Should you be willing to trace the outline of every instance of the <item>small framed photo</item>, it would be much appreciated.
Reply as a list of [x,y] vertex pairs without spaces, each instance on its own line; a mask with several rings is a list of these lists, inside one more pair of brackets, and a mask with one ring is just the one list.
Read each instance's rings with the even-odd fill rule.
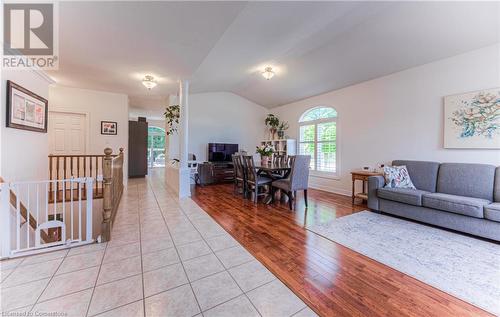
[[101,134],[106,135],[117,135],[117,122],[107,121],[101,121]]
[[10,81],[7,81],[7,104],[6,127],[26,130],[38,132],[47,133],[48,109],[48,101],[25,88],[22,87]]

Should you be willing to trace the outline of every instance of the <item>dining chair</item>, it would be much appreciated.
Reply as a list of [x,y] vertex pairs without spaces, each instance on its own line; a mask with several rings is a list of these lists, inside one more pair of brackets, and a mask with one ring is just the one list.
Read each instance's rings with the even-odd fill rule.
[[246,176],[246,192],[253,192],[253,199],[254,203],[257,203],[258,196],[262,195],[266,195],[266,193],[259,193],[259,189],[266,186],[270,186],[272,182],[272,179],[264,176],[258,175],[256,170],[254,161],[253,156],[243,156],[243,164],[245,168]]
[[246,177],[241,155],[232,155],[232,159],[234,170],[234,193],[238,193],[238,191],[241,187],[242,193],[242,195],[245,196],[246,188]]
[[[283,165],[287,164],[288,158],[288,156],[287,155],[279,154],[274,154],[273,157],[273,164],[276,165]],[[272,173],[272,177],[275,179],[283,178],[286,174],[286,171],[278,171]]]
[[290,210],[294,209],[292,200],[296,200],[296,192],[303,189],[304,193],[305,206],[308,206],[307,194],[309,173],[309,167],[311,156],[307,155],[296,155],[290,157],[291,170],[287,178],[273,181],[271,187],[271,197],[274,202],[274,196],[276,189],[282,190],[288,197]]
[[273,163],[276,164],[281,164],[279,165],[285,164],[287,159],[287,155],[280,154],[277,154],[273,155]]

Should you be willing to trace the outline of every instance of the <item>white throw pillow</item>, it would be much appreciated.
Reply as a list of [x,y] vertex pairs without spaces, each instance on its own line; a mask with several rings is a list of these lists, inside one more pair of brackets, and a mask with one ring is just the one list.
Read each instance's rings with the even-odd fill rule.
[[385,166],[384,168],[385,188],[404,188],[417,189],[412,182],[410,177],[406,166]]

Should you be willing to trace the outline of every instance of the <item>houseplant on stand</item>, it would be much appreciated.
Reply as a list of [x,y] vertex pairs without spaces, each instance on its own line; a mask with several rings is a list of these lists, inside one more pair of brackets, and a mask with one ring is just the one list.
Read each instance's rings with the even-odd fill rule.
[[274,140],[275,138],[275,134],[280,123],[279,118],[272,114],[268,114],[268,115],[265,120],[265,123],[268,128],[269,126],[269,130],[271,134],[271,138],[269,139]]
[[278,139],[280,139],[280,140],[284,138],[285,132],[289,127],[289,125],[287,121],[281,121],[277,129],[278,135]]
[[270,145],[262,145],[256,147],[256,153],[260,154],[261,156],[261,164],[264,165],[268,165],[269,163],[270,158],[274,152],[274,148]]

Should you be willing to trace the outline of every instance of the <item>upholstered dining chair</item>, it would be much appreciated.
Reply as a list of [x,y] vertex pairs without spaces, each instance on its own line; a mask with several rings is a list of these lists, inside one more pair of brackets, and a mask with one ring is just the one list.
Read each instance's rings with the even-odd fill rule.
[[238,193],[240,187],[242,191],[242,195],[245,196],[246,188],[246,175],[243,164],[242,157],[241,155],[232,155],[232,159],[234,170],[234,194]]
[[296,199],[296,192],[303,189],[304,193],[305,206],[308,207],[307,195],[309,172],[309,168],[311,157],[308,155],[298,155],[290,157],[291,171],[287,178],[273,181],[272,186],[271,193],[273,201],[276,189],[279,189],[286,193],[288,197],[290,210],[294,209],[293,208],[293,203],[292,201]]
[[246,176],[246,192],[253,192],[253,200],[256,204],[259,195],[267,195],[264,193],[259,193],[259,188],[271,185],[272,179],[267,177],[258,175],[256,170],[254,161],[253,156],[243,156],[243,164],[245,168]]

